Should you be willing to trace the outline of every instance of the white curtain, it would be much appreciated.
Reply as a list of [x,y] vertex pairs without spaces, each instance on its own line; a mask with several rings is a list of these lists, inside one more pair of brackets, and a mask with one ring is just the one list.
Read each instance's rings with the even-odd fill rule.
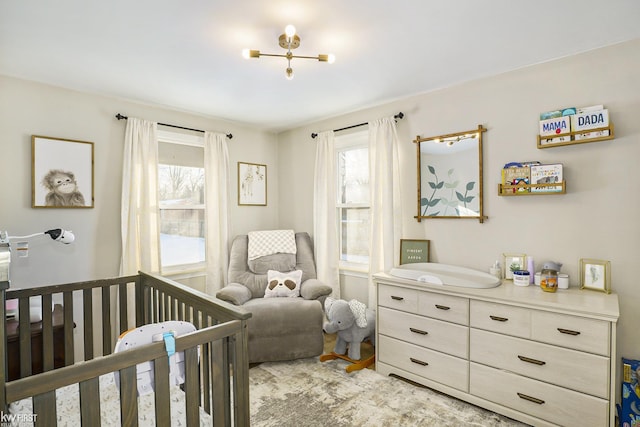
[[226,284],[228,263],[228,243],[229,229],[228,220],[229,198],[229,159],[226,135],[219,133],[205,132],[204,141],[205,196],[206,210],[206,259],[207,263],[206,293],[213,295],[219,289]]
[[[399,243],[402,232],[402,215],[399,180],[399,170],[398,141],[395,118],[391,117],[380,119],[369,123],[369,149],[371,225],[370,230],[370,274],[391,270],[399,256]],[[369,283],[369,307],[376,307],[376,293],[370,276]]]
[[336,179],[334,141],[334,131],[329,131],[318,133],[316,144],[316,156],[314,172],[314,200],[313,211],[314,233],[314,247],[317,273],[318,279],[331,286],[333,290],[332,294],[333,298],[340,298],[339,267],[338,233],[336,213]]
[[159,272],[160,268],[158,194],[158,160],[157,123],[134,118],[129,118],[126,125],[124,154],[121,211],[122,255],[120,269],[120,273],[124,275],[136,274],[140,270],[147,272]]
[[[158,203],[158,160],[157,123],[129,117],[125,132],[125,141],[123,161],[123,174],[121,204],[121,225],[122,255],[120,267],[120,275],[133,275],[140,271],[157,273],[160,269],[159,218]],[[129,309],[128,316],[129,326],[135,325],[135,305],[134,288],[128,288],[127,300]],[[112,304],[114,311],[117,304]],[[112,327],[117,332],[115,323]]]

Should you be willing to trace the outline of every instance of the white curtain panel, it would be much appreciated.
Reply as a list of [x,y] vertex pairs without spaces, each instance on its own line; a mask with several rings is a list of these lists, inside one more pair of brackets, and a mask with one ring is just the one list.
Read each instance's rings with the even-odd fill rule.
[[[159,217],[158,208],[158,158],[157,123],[129,117],[126,124],[123,163],[123,178],[121,202],[121,224],[122,256],[120,266],[120,275],[133,275],[140,271],[157,273],[160,269]],[[135,308],[134,289],[129,287],[127,297],[128,307]],[[131,309],[128,317],[129,325],[135,325],[135,310]],[[118,326],[112,325],[115,331]],[[115,302],[112,306],[115,311]]]
[[333,291],[331,295],[335,298],[340,298],[339,267],[338,227],[336,215],[336,175],[335,164],[334,131],[319,132],[316,141],[316,156],[314,174],[314,194],[313,215],[314,231],[313,236],[317,275],[318,279],[332,287]]
[[402,233],[402,215],[399,180],[399,172],[398,139],[395,118],[391,117],[380,119],[369,123],[369,147],[371,226],[370,231],[370,266],[369,289],[369,307],[376,307],[376,294],[371,275],[378,272],[391,270],[399,256],[399,243]]
[[206,292],[211,295],[226,284],[228,263],[229,209],[229,159],[226,135],[221,133],[205,132],[204,137],[205,200],[206,206],[206,261],[207,267]]
[[122,254],[120,273],[124,275],[136,274],[140,270],[147,272],[159,272],[160,267],[158,195],[158,160],[157,123],[129,117],[126,124],[123,166],[123,177],[121,207]]

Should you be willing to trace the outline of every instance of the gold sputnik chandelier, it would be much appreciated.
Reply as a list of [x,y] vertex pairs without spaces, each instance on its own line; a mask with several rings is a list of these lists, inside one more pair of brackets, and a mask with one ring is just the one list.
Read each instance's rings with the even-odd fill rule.
[[292,25],[287,25],[285,29],[285,33],[279,36],[279,46],[287,50],[286,54],[276,54],[262,53],[258,50],[244,49],[242,53],[245,58],[258,58],[262,56],[279,57],[283,57],[287,59],[288,64],[285,71],[287,79],[289,80],[293,79],[294,75],[291,65],[292,58],[313,59],[331,64],[335,62],[335,56],[332,54],[320,54],[316,56],[311,56],[293,55],[292,50],[300,47],[300,38],[296,33],[296,28]]

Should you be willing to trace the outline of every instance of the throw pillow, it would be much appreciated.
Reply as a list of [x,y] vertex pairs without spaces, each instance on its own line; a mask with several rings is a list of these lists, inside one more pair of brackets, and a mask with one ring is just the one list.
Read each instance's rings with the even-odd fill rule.
[[269,270],[267,273],[267,286],[265,290],[265,298],[276,297],[300,297],[300,286],[302,275],[302,270],[297,270],[285,273],[273,270]]

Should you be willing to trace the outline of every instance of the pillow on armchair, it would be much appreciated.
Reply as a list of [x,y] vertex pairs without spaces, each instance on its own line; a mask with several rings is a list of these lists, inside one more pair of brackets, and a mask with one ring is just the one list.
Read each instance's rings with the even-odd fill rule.
[[300,286],[302,275],[302,270],[297,270],[289,272],[281,272],[273,270],[268,270],[267,275],[267,286],[265,290],[264,298],[279,297],[289,297],[294,298],[300,296]]

